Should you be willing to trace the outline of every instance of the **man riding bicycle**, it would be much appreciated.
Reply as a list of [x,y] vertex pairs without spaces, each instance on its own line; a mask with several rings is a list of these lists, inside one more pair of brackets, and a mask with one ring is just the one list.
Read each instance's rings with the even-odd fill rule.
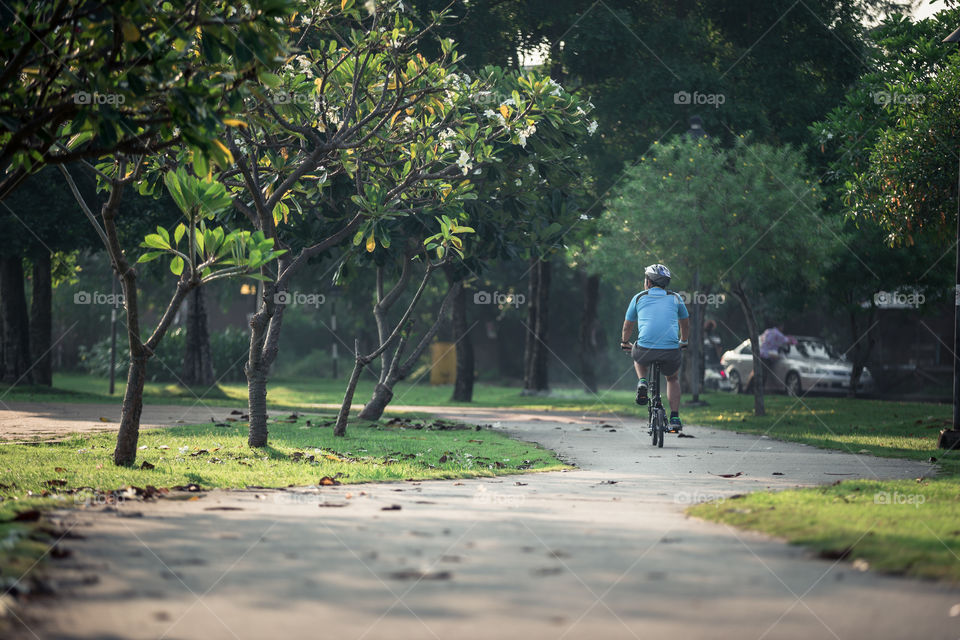
[[[679,412],[681,389],[678,375],[682,359],[680,348],[686,346],[690,329],[689,313],[679,294],[666,290],[672,277],[669,269],[661,264],[652,264],[645,269],[644,291],[637,294],[631,299],[622,328],[621,349],[630,349],[638,379],[636,402],[640,405],[646,405],[648,384],[646,378],[649,365],[657,361],[661,362],[661,369],[667,380],[667,394],[671,412],[669,430],[679,432],[682,428]],[[639,327],[638,339],[631,345],[630,339],[636,327]]]

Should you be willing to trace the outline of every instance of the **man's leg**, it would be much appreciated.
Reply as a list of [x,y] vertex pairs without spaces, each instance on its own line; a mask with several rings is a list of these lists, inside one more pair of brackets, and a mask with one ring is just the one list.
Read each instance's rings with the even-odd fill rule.
[[639,380],[646,379],[648,368],[646,365],[642,365],[635,361],[634,363],[636,372]]
[[666,389],[671,413],[678,413],[681,399],[681,388],[679,378],[679,373],[666,377],[667,382]]
[[648,369],[648,365],[643,365],[635,361],[634,360],[635,369],[638,379],[636,398],[636,404],[641,405],[646,405],[648,401],[647,390],[647,384],[646,377]]

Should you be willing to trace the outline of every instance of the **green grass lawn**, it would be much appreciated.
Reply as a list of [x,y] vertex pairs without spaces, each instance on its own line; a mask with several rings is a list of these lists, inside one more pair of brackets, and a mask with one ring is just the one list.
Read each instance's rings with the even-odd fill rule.
[[[703,396],[709,402],[707,407],[682,408],[685,423],[705,425],[856,453],[864,452],[885,457],[905,457],[920,460],[936,457],[944,470],[951,473],[960,473],[960,454],[943,455],[936,448],[937,434],[950,420],[951,410],[949,405],[826,397],[807,397],[799,400],[782,395],[767,396],[767,416],[753,417],[753,396],[709,392]],[[634,393],[627,382],[622,390],[606,390],[594,395],[579,389],[558,389],[548,396],[522,396],[518,387],[477,384],[473,403],[462,406],[501,407],[616,414],[645,417],[647,410],[634,404]],[[321,405],[340,404],[346,382],[332,379],[277,379],[271,382],[268,399],[274,409],[314,409]],[[106,395],[106,380],[75,374],[57,374],[53,391],[31,388],[19,388],[0,392],[1,401],[58,401],[119,402],[122,386],[113,397]],[[197,404],[199,396],[206,405],[240,408],[246,404],[246,387],[240,383],[218,385],[210,394],[173,384],[147,383],[145,403]],[[397,386],[392,405],[442,406],[450,404],[451,387],[404,381]],[[365,378],[359,383],[354,405],[360,406],[369,399],[375,382]]]
[[[754,418],[752,396],[713,393],[704,395],[708,406],[682,409],[684,422],[770,437],[853,453],[920,460],[936,459],[941,474],[916,486],[901,481],[872,483],[851,480],[831,487],[756,494],[721,503],[691,507],[693,515],[762,531],[833,554],[850,547],[849,558],[861,558],[880,570],[960,580],[960,561],[956,559],[960,492],[960,454],[936,449],[938,431],[949,424],[951,409],[948,405],[823,397],[792,398],[776,394],[767,397],[767,416]],[[41,465],[42,459],[20,459],[16,467],[28,468],[33,490],[47,480],[68,480],[75,487],[81,478],[60,477],[50,471],[58,466],[76,473],[93,473],[90,466],[103,465],[88,479],[124,484],[178,485],[201,477],[211,486],[266,485],[262,478],[285,478],[275,484],[311,484],[321,469],[289,460],[296,447],[329,450],[340,456],[357,457],[359,445],[313,438],[313,431],[299,427],[283,429],[273,444],[283,455],[254,459],[246,446],[242,427],[220,428],[180,428],[145,433],[141,458],[158,465],[153,471],[115,470],[108,462],[113,439],[107,435],[88,438],[91,447],[75,443],[66,450],[43,444],[35,449],[47,456],[78,455],[76,464]],[[633,403],[633,391],[626,382],[623,389],[590,394],[581,390],[555,390],[550,396],[521,396],[519,388],[482,384],[476,386],[474,407],[502,407],[644,416],[646,410]],[[416,477],[453,477],[457,474],[511,472],[511,468],[451,467],[453,457],[443,466],[430,458],[439,448],[416,439],[404,451],[415,458],[368,468],[371,475],[363,475],[355,462],[322,461],[324,474],[353,473],[345,482]],[[272,409],[309,409],[341,401],[344,382],[330,379],[276,380],[271,383],[269,398]],[[54,392],[28,388],[0,391],[0,400],[119,402],[105,394],[106,381],[79,375],[56,375]],[[243,407],[247,396],[244,384],[223,384],[207,392],[151,382],[146,389],[146,403],[195,404],[198,396],[212,406]],[[393,405],[450,406],[450,386],[433,387],[425,383],[401,383],[396,390]],[[872,495],[885,493],[892,496],[924,494],[921,505],[874,502]],[[373,389],[372,379],[360,382],[355,404],[363,404]],[[355,430],[350,437],[365,438],[382,432]],[[0,458],[0,470],[17,468]],[[201,448],[212,453],[189,456]],[[369,444],[363,455],[375,457]],[[160,437],[170,449],[156,449],[160,444]],[[532,468],[552,468],[546,462]],[[515,452],[502,457],[516,460]],[[211,456],[223,461],[211,465]],[[178,456],[184,445],[191,450]]]
[[956,477],[929,480],[877,481],[851,480],[817,488],[774,492],[759,492],[723,501],[696,505],[688,509],[688,513],[697,517],[767,533],[810,548],[826,559],[843,559],[860,567],[891,573],[960,582],[960,483]]
[[13,521],[18,512],[91,502],[100,504],[124,497],[123,488],[167,488],[195,484],[204,489],[219,488],[310,486],[334,482],[345,484],[368,482],[477,477],[569,468],[552,452],[494,431],[440,421],[411,418],[351,423],[345,438],[332,436],[333,415],[305,417],[270,424],[270,446],[258,451],[248,448],[246,423],[208,424],[149,430],[140,433],[137,468],[114,467],[111,459],[116,437],[111,434],[80,434],[63,441],[0,445],[0,586],[5,591],[47,551],[56,533],[44,531],[45,524]]

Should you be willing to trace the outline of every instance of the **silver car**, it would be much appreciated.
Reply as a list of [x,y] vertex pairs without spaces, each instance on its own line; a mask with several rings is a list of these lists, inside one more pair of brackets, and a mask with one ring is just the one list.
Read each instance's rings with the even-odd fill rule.
[[[784,391],[792,395],[800,395],[809,391],[838,394],[845,394],[849,391],[852,365],[843,355],[839,355],[821,338],[797,336],[797,344],[780,348],[780,356],[770,364],[770,368],[765,371],[765,391]],[[745,392],[752,387],[753,360],[750,341],[746,340],[735,348],[724,353],[721,360],[734,391]],[[864,367],[857,392],[869,393],[873,390],[874,380],[869,370]]]

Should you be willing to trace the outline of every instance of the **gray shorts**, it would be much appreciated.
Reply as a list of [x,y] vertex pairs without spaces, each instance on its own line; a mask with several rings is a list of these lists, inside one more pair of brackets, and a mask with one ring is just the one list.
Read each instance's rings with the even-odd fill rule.
[[638,363],[644,365],[650,365],[657,361],[660,362],[661,373],[665,376],[671,376],[675,374],[679,371],[682,360],[681,350],[679,348],[671,349],[656,349],[641,347],[634,343],[631,353],[633,360]]

